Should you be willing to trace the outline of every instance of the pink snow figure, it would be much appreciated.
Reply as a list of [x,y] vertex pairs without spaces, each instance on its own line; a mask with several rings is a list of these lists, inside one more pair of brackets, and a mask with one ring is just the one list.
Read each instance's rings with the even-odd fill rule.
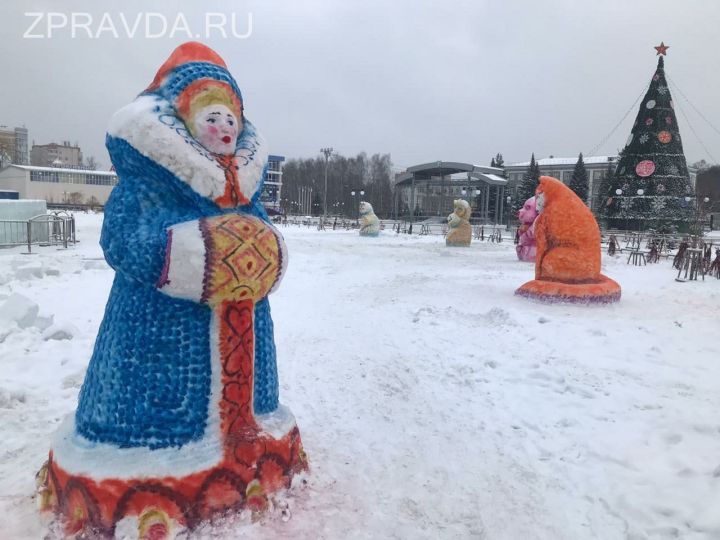
[[539,214],[536,205],[536,198],[533,196],[526,201],[518,213],[518,217],[522,224],[519,229],[519,237],[516,249],[518,257],[521,261],[531,262],[535,262],[536,254],[536,243],[535,238],[534,223]]

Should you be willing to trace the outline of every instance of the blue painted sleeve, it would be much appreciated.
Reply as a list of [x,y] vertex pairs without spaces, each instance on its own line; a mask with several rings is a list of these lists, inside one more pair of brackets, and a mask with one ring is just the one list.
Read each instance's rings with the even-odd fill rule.
[[160,208],[153,207],[152,200],[148,200],[139,182],[134,182],[123,179],[114,189],[105,207],[105,214],[100,241],[107,262],[113,269],[133,279],[149,285],[155,285],[160,277],[164,263],[167,239],[167,228],[170,216]]

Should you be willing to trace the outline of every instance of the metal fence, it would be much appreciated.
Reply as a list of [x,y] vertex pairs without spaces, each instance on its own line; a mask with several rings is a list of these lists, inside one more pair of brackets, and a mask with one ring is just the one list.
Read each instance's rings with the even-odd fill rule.
[[9,247],[21,245],[27,245],[27,253],[32,253],[32,245],[43,246],[62,246],[67,249],[69,243],[76,244],[76,231],[74,217],[66,212],[60,211],[49,214],[38,215],[26,220],[0,220],[0,247]]
[[[431,235],[445,236],[448,231],[447,221],[443,219],[432,218],[421,221],[382,219],[380,221],[381,230],[402,234]],[[276,216],[273,220],[275,224],[286,226],[296,226],[310,228],[315,228],[319,230],[351,230],[359,228],[358,220],[342,217],[330,217],[326,218],[311,216]],[[511,227],[500,224],[486,224],[479,220],[471,220],[474,238],[485,241],[498,242],[505,240],[513,240],[516,233],[517,227]]]

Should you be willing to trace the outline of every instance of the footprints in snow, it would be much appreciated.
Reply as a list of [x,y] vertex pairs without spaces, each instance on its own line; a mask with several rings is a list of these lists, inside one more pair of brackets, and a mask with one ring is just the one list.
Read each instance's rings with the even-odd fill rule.
[[450,306],[448,306],[443,309],[437,309],[430,306],[424,306],[414,312],[412,316],[412,323],[427,322],[428,325],[437,326],[439,320],[454,320],[458,321],[463,325],[467,325],[475,327],[481,327],[485,329],[492,328],[514,327],[519,325],[505,309],[496,306],[491,308],[488,312],[480,314],[476,313],[467,313]]

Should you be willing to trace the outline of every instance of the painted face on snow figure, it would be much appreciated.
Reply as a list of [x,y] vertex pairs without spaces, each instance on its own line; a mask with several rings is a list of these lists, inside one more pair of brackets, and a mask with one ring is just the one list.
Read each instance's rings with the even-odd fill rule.
[[537,197],[531,197],[524,203],[523,207],[519,210],[518,214],[518,218],[522,223],[526,224],[530,224],[537,218],[539,211],[537,204]]
[[202,108],[193,119],[193,135],[205,148],[214,153],[227,155],[235,153],[237,137],[242,128],[242,121],[238,119],[228,107],[222,104],[214,104]]

